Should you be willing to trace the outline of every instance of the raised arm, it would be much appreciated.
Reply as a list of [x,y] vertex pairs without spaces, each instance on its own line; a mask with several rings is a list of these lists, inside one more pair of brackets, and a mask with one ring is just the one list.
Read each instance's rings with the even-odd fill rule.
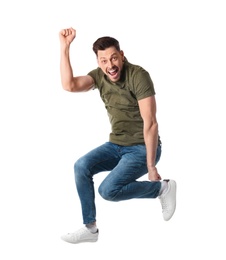
[[88,75],[74,77],[72,67],[70,61],[70,48],[71,44],[75,38],[76,36],[76,31],[72,28],[67,28],[69,29],[64,29],[59,32],[60,44],[60,65],[61,81],[63,89],[67,91],[74,92],[78,92],[87,91],[91,89],[94,84],[94,82],[93,78]]
[[161,180],[161,176],[159,175],[156,167],[155,166],[156,153],[158,142],[158,125],[156,117],[156,103],[155,96],[151,96],[138,101],[139,105],[140,112],[143,119],[144,125],[144,129],[143,129],[145,145],[146,145],[147,156],[148,178],[152,181],[156,181]]

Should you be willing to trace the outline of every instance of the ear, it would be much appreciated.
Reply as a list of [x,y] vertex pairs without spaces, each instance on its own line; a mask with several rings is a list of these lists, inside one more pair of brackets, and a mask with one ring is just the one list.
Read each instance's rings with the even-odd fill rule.
[[96,60],[98,65],[98,67],[100,67],[99,63],[98,56],[96,56]]
[[122,61],[124,62],[125,61],[124,57],[124,53],[121,49],[120,53],[122,57]]

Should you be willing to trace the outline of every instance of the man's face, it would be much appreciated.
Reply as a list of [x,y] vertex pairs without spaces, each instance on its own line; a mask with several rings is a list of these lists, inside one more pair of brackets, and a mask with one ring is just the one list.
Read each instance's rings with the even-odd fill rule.
[[114,46],[102,51],[100,49],[97,54],[97,60],[98,64],[101,69],[108,77],[112,82],[116,82],[120,79],[121,73],[123,67],[124,55],[123,51],[117,51]]

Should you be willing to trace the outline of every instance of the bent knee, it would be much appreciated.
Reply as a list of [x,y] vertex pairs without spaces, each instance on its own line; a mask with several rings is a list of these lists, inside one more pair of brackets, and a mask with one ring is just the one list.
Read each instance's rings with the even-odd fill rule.
[[79,176],[80,179],[82,176],[87,176],[91,173],[90,172],[88,168],[87,163],[81,158],[77,160],[74,165],[74,174],[76,179]]
[[74,164],[74,171],[77,172],[83,171],[87,169],[87,164],[86,160],[82,157],[78,159]]
[[100,185],[98,189],[98,191],[101,197],[106,200],[111,201],[118,201],[115,199],[118,192],[112,190],[103,186],[104,185]]

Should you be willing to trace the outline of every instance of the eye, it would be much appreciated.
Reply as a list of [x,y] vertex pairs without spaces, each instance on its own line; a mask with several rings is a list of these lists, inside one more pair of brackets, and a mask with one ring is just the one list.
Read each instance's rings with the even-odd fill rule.
[[107,60],[102,60],[101,62],[102,64],[106,64],[107,62]]

